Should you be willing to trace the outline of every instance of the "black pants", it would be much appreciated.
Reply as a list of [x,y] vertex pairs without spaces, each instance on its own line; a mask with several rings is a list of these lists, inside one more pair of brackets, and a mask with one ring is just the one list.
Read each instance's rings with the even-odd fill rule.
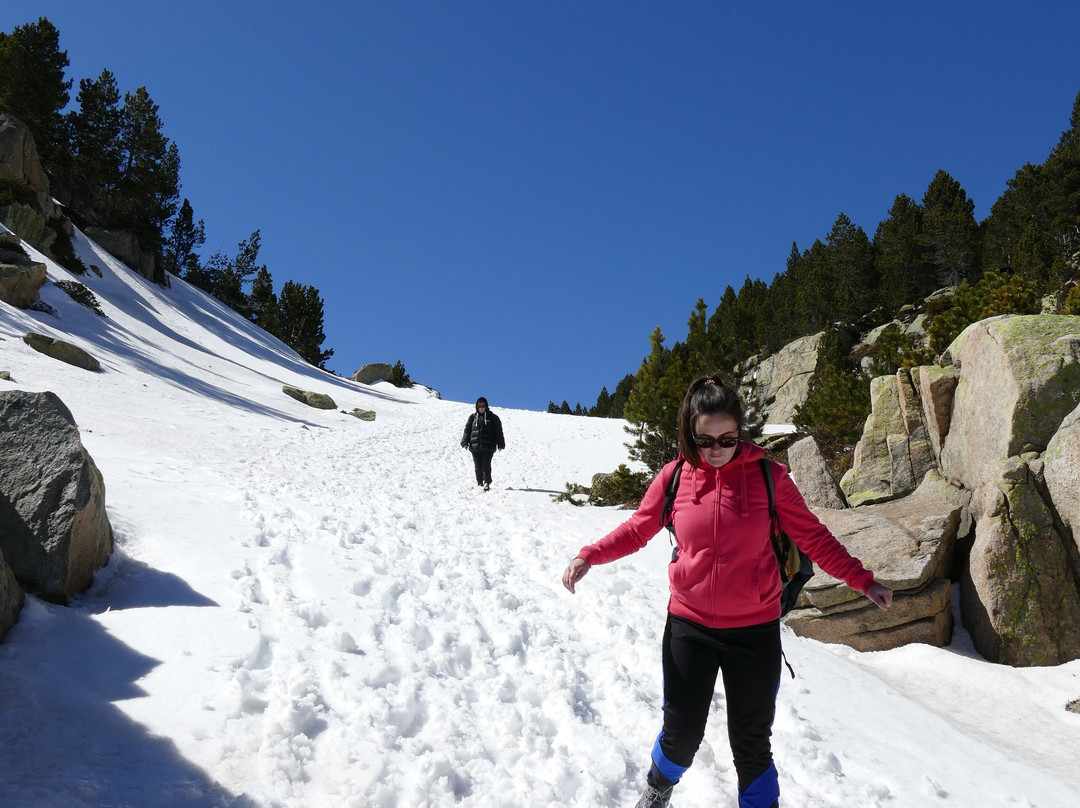
[[476,479],[478,485],[490,485],[491,481],[491,467],[494,451],[474,451],[472,453],[474,463]]
[[663,729],[653,750],[653,766],[671,782],[677,781],[691,764],[703,737],[718,672],[723,676],[728,734],[739,782],[740,806],[772,806],[779,794],[770,740],[781,670],[781,651],[779,621],[732,629],[711,629],[669,614],[663,640],[664,714]]

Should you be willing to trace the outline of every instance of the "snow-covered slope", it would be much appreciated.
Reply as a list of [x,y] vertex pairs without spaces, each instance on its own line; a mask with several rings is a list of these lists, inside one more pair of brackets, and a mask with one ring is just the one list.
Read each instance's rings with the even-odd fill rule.
[[[149,284],[77,234],[79,256],[103,272],[82,277],[108,315],[103,319],[48,283],[41,294],[57,315],[0,307],[0,367],[13,375],[0,389],[53,390],[68,404],[103,475],[118,549],[89,592],[65,608],[31,600],[0,650],[0,805],[24,808],[112,806],[613,806],[634,804],[660,720],[659,646],[666,598],[667,539],[660,535],[640,555],[591,572],[572,597],[558,580],[575,551],[617,525],[626,512],[555,504],[549,495],[627,460],[621,422],[500,409],[509,445],[495,459],[492,492],[474,486],[470,458],[457,444],[471,405],[438,400],[425,390],[361,385],[313,369],[282,344],[181,280],[165,290]],[[917,646],[871,655],[785,636],[785,650],[798,675],[781,686],[774,737],[784,805],[809,808],[963,806],[1062,808],[1080,803],[1080,718],[1063,707],[1080,693],[1080,662],[1053,669],[1014,670],[988,664],[971,651],[962,632],[949,650]],[[679,808],[735,805],[735,779],[723,726],[724,696],[718,692],[707,739],[672,803]],[[44,358],[20,341],[30,329],[75,342],[100,359],[104,370],[94,375]],[[281,394],[283,384],[330,394],[339,410],[316,411]],[[378,420],[363,423],[340,410],[375,409]],[[50,263],[52,280],[73,277]]]

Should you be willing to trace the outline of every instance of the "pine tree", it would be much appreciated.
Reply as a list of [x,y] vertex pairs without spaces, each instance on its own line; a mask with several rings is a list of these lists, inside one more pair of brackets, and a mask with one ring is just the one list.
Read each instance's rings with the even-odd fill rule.
[[104,211],[118,206],[116,200],[120,192],[122,168],[120,92],[113,74],[105,68],[96,80],[81,79],[77,97],[78,109],[68,114],[65,123],[70,145],[71,157],[61,184],[67,203],[92,219],[96,219],[98,209]]
[[125,93],[121,117],[121,176],[119,200],[112,213],[120,223],[134,231],[144,249],[159,251],[165,223],[175,214],[180,185],[179,178],[180,162],[178,148],[163,133],[163,124],[158,113],[158,105],[152,101],[144,86],[131,93]]
[[616,386],[614,393],[612,395],[611,405],[610,409],[611,413],[610,417],[621,418],[625,418],[625,407],[634,385],[636,378],[635,374],[627,374],[623,378]]
[[707,306],[703,298],[699,298],[688,321],[688,333],[686,341],[688,353],[688,360],[691,366],[703,374],[715,366],[715,359],[710,348],[707,330]]
[[398,360],[394,365],[391,372],[391,383],[395,386],[401,388],[412,388],[414,385],[402,361]]
[[611,402],[611,398],[606,386],[603,386],[597,398],[596,404],[588,411],[588,415],[595,417],[610,417]]
[[293,281],[287,281],[283,286],[278,297],[281,339],[307,361],[313,365],[325,369],[325,362],[334,354],[332,349],[323,350],[321,346],[325,339],[323,328],[323,302],[316,287],[299,284]]
[[218,251],[214,254],[203,271],[206,280],[210,286],[208,290],[217,299],[249,318],[253,317],[252,303],[245,291],[245,286],[266,266],[259,266],[258,257],[261,245],[261,232],[257,229],[245,240],[239,243],[236,257],[231,260]]
[[888,218],[879,223],[873,240],[876,267],[880,278],[880,294],[882,303],[891,314],[906,304],[918,302],[936,289],[937,278],[933,266],[926,258],[927,249],[921,242],[923,212],[921,206],[905,194],[899,194],[890,209]]
[[279,313],[278,300],[273,290],[272,276],[265,266],[261,266],[257,272],[252,282],[251,292],[248,298],[251,315],[251,320],[271,334],[280,338],[282,336]]
[[730,284],[725,287],[719,303],[707,321],[708,355],[716,367],[729,367],[741,360],[738,348],[738,325],[737,320],[738,298],[733,288]]
[[180,277],[190,265],[198,265],[197,248],[205,244],[205,225],[201,219],[195,224],[193,210],[189,202],[185,197],[177,214],[171,222],[170,231],[163,246],[163,269]]
[[827,289],[831,292],[832,308],[829,319],[850,322],[872,310],[878,303],[878,282],[874,265],[873,251],[865,232],[851,221],[845,214],[840,213],[828,237],[825,252],[825,274]]
[[977,280],[979,273],[978,257],[980,242],[979,228],[974,216],[974,202],[968,198],[960,183],[943,170],[939,170],[929,185],[922,202],[924,212],[921,242],[928,251],[928,258],[937,269],[939,285],[955,285],[965,278],[971,281]]
[[859,439],[866,419],[870,411],[869,378],[852,362],[847,353],[844,336],[831,324],[827,324],[818,348],[816,369],[811,379],[807,396],[803,404],[797,406],[793,420],[794,424],[815,437],[820,445],[830,454],[844,445],[853,443]]
[[46,17],[40,17],[36,22],[15,27],[9,35],[0,31],[0,112],[7,112],[19,119],[30,129],[43,165],[53,172],[64,157],[66,139],[61,112],[68,104],[72,81],[64,77],[69,63],[67,53],[59,48],[59,32]]
[[624,411],[624,417],[634,425],[626,429],[636,437],[630,449],[631,458],[644,462],[649,469],[655,472],[677,455],[677,412],[685,391],[694,374],[690,370],[689,351],[685,343],[676,343],[670,351],[666,348],[661,330],[657,326],[650,337],[651,351],[640,367]]

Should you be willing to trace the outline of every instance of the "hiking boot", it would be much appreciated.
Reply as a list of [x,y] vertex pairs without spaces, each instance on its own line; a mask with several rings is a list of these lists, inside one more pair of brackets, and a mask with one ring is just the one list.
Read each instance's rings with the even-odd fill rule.
[[490,490],[490,483],[485,483],[483,487],[485,492]]
[[650,784],[645,789],[635,807],[636,808],[667,808],[670,802],[673,786],[670,786],[665,789],[659,789]]

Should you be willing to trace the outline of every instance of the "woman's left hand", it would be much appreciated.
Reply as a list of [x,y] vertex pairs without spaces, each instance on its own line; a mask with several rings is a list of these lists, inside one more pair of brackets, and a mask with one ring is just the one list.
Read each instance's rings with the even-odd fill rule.
[[866,596],[882,610],[886,610],[890,608],[893,598],[893,591],[889,588],[879,583],[875,582],[866,593]]

